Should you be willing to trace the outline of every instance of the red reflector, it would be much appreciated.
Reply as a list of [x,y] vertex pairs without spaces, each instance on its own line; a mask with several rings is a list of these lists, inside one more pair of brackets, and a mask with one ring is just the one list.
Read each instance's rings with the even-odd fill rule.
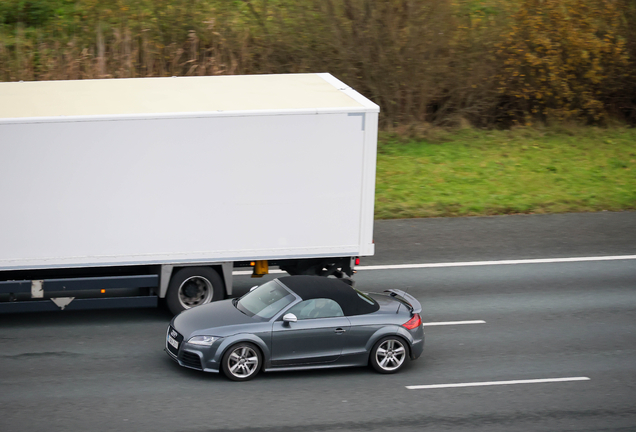
[[356,258],[355,261],[355,265],[359,265],[360,263],[360,258]]
[[421,325],[422,322],[419,314],[415,314],[410,320],[403,324],[403,328],[404,327],[409,330],[412,330],[416,328]]

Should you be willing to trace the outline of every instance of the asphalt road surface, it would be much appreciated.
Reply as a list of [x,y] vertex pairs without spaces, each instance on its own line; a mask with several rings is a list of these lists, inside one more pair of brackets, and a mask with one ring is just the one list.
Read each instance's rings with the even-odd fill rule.
[[[163,351],[169,314],[162,310],[133,310],[0,315],[0,431],[290,431],[623,431],[636,431],[636,259],[614,259],[605,261],[553,262],[500,265],[462,265],[457,267],[361,269],[356,276],[358,288],[377,292],[389,286],[407,290],[421,301],[427,336],[424,356],[395,375],[379,375],[367,368],[261,374],[251,382],[233,383],[221,376],[179,368]],[[377,254],[362,264],[376,266],[406,264],[636,255],[636,212],[387,221],[376,223]],[[236,276],[236,295],[242,294],[255,282],[248,277]],[[563,381],[536,382],[548,379],[567,379]],[[435,385],[442,388],[407,388]]]

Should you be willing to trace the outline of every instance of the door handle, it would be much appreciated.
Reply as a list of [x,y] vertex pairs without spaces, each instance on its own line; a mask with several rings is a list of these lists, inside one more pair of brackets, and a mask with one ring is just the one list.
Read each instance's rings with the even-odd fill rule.
[[335,331],[336,334],[341,334],[345,332],[345,331],[347,331],[342,328],[336,328]]

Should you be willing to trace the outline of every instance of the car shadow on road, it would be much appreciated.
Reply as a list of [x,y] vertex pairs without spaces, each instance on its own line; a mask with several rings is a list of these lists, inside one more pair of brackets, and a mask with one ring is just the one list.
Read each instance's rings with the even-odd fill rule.
[[[282,371],[260,372],[251,382],[259,382],[265,384],[279,383],[284,382],[289,383],[294,381],[295,385],[301,382],[314,382],[318,380],[339,381],[343,380],[352,381],[362,380],[384,382],[385,378],[393,376],[402,376],[412,374],[422,366],[421,361],[407,363],[400,372],[396,374],[380,374],[374,371],[370,366],[362,367],[356,367],[330,368],[296,371]],[[176,373],[181,378],[197,382],[232,383],[221,373],[208,373],[180,366],[174,361],[166,356],[164,363],[166,367],[166,373]],[[243,383],[235,383],[240,386]]]

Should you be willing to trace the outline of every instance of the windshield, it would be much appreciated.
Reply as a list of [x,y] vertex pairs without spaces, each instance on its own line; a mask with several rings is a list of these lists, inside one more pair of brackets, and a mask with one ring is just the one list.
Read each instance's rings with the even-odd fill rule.
[[265,320],[270,319],[285,307],[292,303],[295,299],[294,295],[274,281],[270,281],[243,296],[236,304],[237,309],[249,316],[256,317]]

